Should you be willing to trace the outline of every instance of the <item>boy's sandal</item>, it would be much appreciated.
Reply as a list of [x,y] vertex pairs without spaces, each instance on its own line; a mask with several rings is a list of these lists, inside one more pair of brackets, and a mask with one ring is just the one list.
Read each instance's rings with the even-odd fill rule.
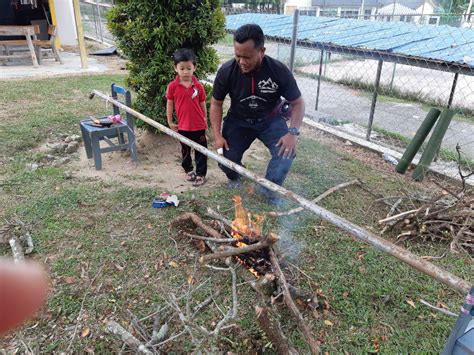
[[201,176],[197,176],[194,182],[193,181],[193,186],[198,187],[198,186],[202,186],[206,181],[205,177]]
[[187,173],[186,174],[185,180],[189,182],[194,182],[196,179],[196,175],[194,171],[191,171]]

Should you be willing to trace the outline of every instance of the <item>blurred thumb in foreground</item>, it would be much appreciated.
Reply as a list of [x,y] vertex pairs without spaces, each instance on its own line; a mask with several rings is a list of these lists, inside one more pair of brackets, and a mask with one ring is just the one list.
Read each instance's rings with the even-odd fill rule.
[[48,289],[48,279],[44,270],[39,264],[27,262],[23,263],[15,263],[12,261],[4,259],[0,259],[0,336],[15,328],[34,316],[34,315],[44,304],[46,300]]

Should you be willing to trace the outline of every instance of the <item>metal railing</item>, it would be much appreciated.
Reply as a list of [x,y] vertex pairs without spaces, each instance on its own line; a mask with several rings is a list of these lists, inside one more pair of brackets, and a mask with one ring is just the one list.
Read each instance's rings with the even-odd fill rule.
[[108,31],[107,24],[107,13],[113,5],[113,1],[103,2],[105,1],[91,0],[80,0],[80,7],[84,33],[86,37],[98,42],[111,45],[114,41],[112,34]]

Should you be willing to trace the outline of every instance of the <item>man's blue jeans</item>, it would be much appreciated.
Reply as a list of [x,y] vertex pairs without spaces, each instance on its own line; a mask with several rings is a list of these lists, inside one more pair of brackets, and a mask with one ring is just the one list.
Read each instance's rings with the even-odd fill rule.
[[[242,166],[241,160],[244,153],[257,138],[269,149],[272,157],[267,167],[265,178],[279,185],[282,185],[289,171],[295,156],[285,159],[278,155],[280,147],[276,145],[281,137],[288,133],[288,127],[286,121],[281,117],[274,117],[272,118],[252,121],[234,118],[228,118],[224,120],[222,133],[229,145],[229,150],[224,150],[224,157]],[[219,164],[219,166],[231,181],[237,179],[241,176],[232,170]]]

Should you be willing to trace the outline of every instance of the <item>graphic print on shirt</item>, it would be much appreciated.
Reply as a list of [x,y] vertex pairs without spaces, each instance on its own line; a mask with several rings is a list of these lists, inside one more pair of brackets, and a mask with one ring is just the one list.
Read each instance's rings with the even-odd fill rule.
[[271,93],[271,94],[275,93],[278,89],[279,87],[277,83],[275,83],[270,77],[266,80],[262,80],[258,83],[258,87],[260,91],[260,92],[265,93]]
[[[261,93],[272,94],[276,92],[280,86],[269,77],[267,80],[263,80],[259,81],[257,85]],[[255,95],[254,90],[254,78],[252,77],[251,95],[247,97],[240,100],[241,103],[248,101],[248,108],[255,109],[259,107],[259,103],[258,100],[265,102],[267,102],[267,99]]]
[[194,87],[193,89],[193,93],[191,98],[194,99],[196,96],[197,98],[198,93],[198,89]]

